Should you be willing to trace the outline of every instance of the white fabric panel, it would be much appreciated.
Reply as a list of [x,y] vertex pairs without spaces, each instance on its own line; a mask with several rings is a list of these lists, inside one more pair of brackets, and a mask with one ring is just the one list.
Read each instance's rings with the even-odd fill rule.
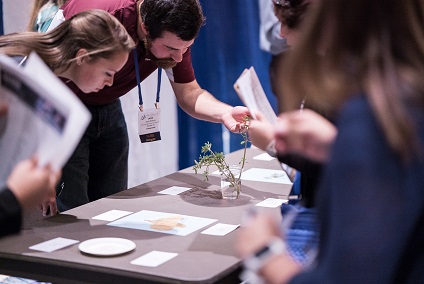
[[26,29],[27,23],[32,5],[32,0],[3,0],[3,15],[4,32],[7,33],[20,31],[24,31]]
[[[176,100],[167,76],[162,74],[161,94],[160,98],[161,118],[161,139],[163,140],[147,143],[141,143],[138,134],[138,127],[137,123],[138,117],[138,92],[136,87],[126,95],[121,98],[127,124],[130,142],[129,177],[129,187],[172,173],[178,170],[178,126]],[[156,96],[157,76],[157,71],[142,82],[142,90],[144,109],[153,108]]]

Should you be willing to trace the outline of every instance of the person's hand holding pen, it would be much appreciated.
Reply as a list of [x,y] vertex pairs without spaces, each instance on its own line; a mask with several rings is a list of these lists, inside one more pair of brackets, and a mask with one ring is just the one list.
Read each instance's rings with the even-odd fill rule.
[[277,224],[277,220],[270,215],[264,213],[256,212],[253,213],[254,207],[245,212],[242,224],[241,229],[238,235],[238,240],[235,242],[236,246],[236,250],[242,258],[248,257],[251,253],[256,251],[260,249],[269,242],[275,237],[280,237],[280,229]]
[[301,155],[318,162],[326,162],[328,158],[331,146],[337,135],[337,129],[332,123],[322,116],[315,112],[309,109],[302,109],[299,111],[293,111],[280,114],[275,130],[275,148],[278,153],[282,154],[295,153]]

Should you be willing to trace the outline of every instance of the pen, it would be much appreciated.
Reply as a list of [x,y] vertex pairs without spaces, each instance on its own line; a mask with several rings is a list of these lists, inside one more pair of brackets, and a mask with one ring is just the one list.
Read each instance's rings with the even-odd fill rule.
[[303,112],[305,101],[305,99],[303,99],[300,106],[300,110],[299,110],[301,114]]

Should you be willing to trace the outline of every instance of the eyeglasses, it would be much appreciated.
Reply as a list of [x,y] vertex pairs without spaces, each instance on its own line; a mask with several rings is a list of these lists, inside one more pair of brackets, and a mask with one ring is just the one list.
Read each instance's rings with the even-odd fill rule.
[[278,6],[284,7],[288,7],[287,8],[291,6],[291,1],[289,0],[273,0],[273,3]]

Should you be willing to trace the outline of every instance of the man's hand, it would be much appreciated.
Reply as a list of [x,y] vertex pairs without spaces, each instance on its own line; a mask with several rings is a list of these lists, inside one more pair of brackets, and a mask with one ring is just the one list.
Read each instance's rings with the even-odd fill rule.
[[222,120],[224,124],[227,129],[234,133],[240,133],[245,130],[245,120],[246,116],[250,116],[250,112],[249,111],[246,107],[240,106],[235,106],[237,107],[233,107],[231,111],[226,113],[222,116]]

